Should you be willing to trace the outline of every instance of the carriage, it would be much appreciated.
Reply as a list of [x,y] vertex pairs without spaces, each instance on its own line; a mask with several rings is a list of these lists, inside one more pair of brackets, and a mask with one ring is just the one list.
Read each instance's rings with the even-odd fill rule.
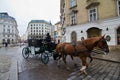
[[28,39],[28,46],[24,47],[22,50],[22,54],[25,59],[26,59],[30,56],[28,55],[40,55],[40,58],[43,63],[46,64],[49,62],[49,57],[51,57],[53,55],[54,51],[54,49],[48,48],[48,46],[46,42],[45,43],[44,39]]

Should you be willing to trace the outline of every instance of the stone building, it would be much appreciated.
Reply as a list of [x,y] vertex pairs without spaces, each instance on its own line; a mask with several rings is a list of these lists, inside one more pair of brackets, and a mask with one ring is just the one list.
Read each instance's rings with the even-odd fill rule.
[[52,28],[53,30],[53,25],[51,23],[44,20],[32,20],[28,23],[27,32],[27,39],[44,39],[47,33],[49,33],[53,38],[53,32]]
[[101,36],[105,34],[107,36],[105,36],[109,45],[120,45],[120,0],[61,0],[60,7],[61,5],[60,9],[62,26],[64,30],[64,34],[65,33],[63,37],[65,42],[71,42],[73,38],[77,40],[85,39],[90,37]]
[[16,22],[15,18],[12,17],[7,14],[9,13],[3,12],[1,13],[0,14],[0,44],[8,43],[9,44],[13,44],[18,42],[19,36],[19,32],[17,28],[18,28],[17,22]]
[[58,22],[54,25],[54,37],[57,43],[62,39],[62,31],[61,27],[62,29],[61,22],[60,21]]

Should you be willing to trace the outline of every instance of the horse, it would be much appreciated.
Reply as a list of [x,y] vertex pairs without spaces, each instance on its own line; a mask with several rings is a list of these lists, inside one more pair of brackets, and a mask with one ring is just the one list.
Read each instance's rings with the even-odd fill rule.
[[59,53],[60,56],[59,59],[61,56],[68,70],[69,68],[67,66],[66,60],[66,56],[69,55],[70,55],[73,60],[73,55],[75,57],[79,57],[81,59],[82,63],[82,69],[81,67],[80,71],[87,75],[87,72],[85,70],[88,66],[88,64],[86,60],[88,56],[91,60],[92,62],[93,58],[92,59],[91,54],[92,50],[96,47],[107,53],[109,52],[108,44],[107,43],[105,38],[103,37],[105,36],[98,36],[100,37],[95,37],[89,38],[85,40],[80,41],[76,41],[76,46],[75,47],[71,44],[73,43],[61,43],[56,46],[56,52]]
[[[64,59],[66,60],[67,54],[62,54],[62,53],[65,53],[63,52],[63,49],[66,44],[70,44],[70,43],[59,43],[59,44],[58,43],[55,50],[55,54],[53,55],[54,60],[58,60],[58,64],[57,64],[59,67],[60,60],[62,56],[63,55],[65,58]],[[93,59],[92,56],[89,53],[87,55],[90,58],[90,64],[92,62]],[[73,56],[72,55],[70,56],[72,60],[74,61]],[[74,62],[75,64],[74,64],[76,66],[77,64]],[[83,46],[86,49],[86,47]],[[80,52],[82,52],[81,50]],[[66,63],[66,61],[65,62]],[[84,50],[85,51],[85,50]],[[87,51],[87,50],[86,50]],[[62,55],[61,54],[62,54]]]

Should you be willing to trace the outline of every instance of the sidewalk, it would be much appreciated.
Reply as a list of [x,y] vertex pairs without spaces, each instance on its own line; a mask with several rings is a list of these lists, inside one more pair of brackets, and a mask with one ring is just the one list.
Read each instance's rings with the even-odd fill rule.
[[11,65],[12,61],[11,63],[11,59],[8,55],[0,54],[0,80],[8,80],[9,78],[9,72]]
[[103,54],[93,53],[93,55],[92,55],[95,59],[99,59],[109,61],[120,63],[120,47],[119,49],[115,49],[111,50],[110,51],[109,53],[105,55]]
[[17,68],[18,70],[17,65],[17,60],[8,55],[1,52],[0,55],[0,80],[18,80],[18,71]]

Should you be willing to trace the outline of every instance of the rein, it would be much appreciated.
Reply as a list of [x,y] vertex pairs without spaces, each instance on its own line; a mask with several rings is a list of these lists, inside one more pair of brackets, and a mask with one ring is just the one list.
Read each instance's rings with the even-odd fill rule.
[[87,52],[88,51],[89,52],[93,51],[87,48],[89,47],[85,46],[88,45],[83,41],[81,41],[81,45],[82,43],[83,47],[84,45],[87,50],[84,51]]
[[97,46],[97,45],[101,39],[97,41],[93,44],[92,48],[93,47],[92,49],[89,49],[89,48],[83,39],[83,41],[81,41],[81,43],[84,47],[85,46],[88,52],[92,52],[93,50],[93,48]]

